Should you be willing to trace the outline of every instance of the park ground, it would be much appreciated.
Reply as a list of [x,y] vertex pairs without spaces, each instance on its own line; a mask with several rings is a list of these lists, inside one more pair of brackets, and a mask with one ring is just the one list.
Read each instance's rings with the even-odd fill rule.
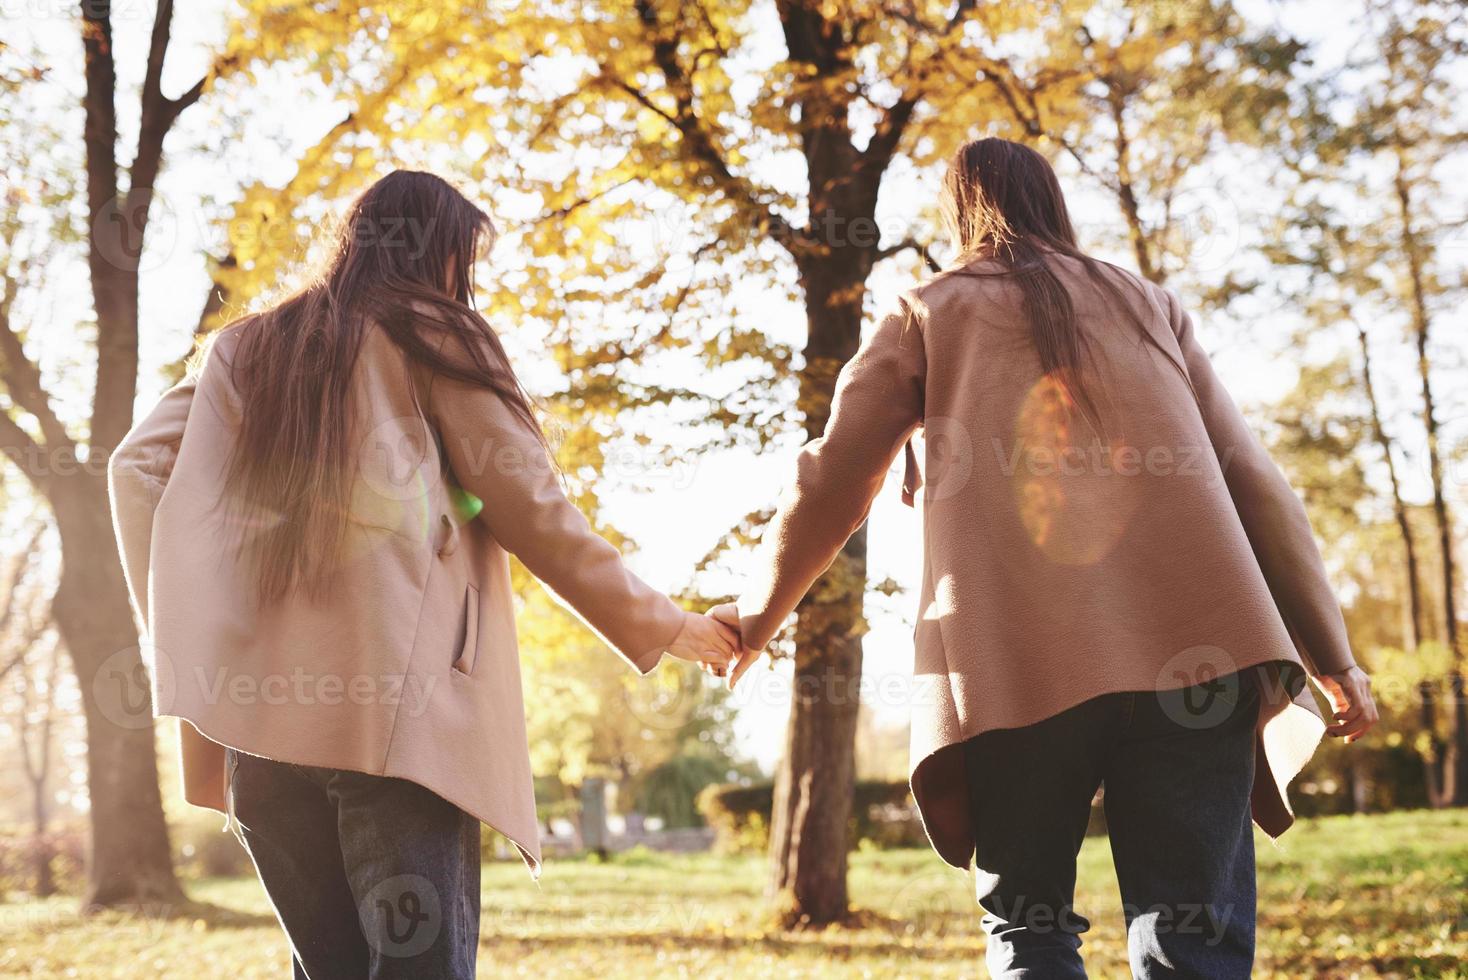
[[[761,856],[671,855],[633,852],[602,863],[590,859],[552,861],[538,887],[517,864],[493,864],[484,869],[484,915],[479,955],[480,977],[702,977],[983,977],[983,943],[968,876],[946,867],[928,850],[855,853],[849,885],[859,914],[853,927],[786,933],[771,929],[763,890],[765,865]],[[1277,978],[1468,977],[1468,811],[1445,811],[1304,820],[1276,844],[1259,837],[1260,953],[1256,976]],[[192,907],[80,915],[75,899],[11,900],[0,906],[0,977],[252,980],[287,976],[286,948],[260,888],[252,878],[192,882]],[[1106,842],[1092,837],[1083,850],[1076,908],[1093,921],[1084,949],[1092,977],[1125,977],[1125,937]]]

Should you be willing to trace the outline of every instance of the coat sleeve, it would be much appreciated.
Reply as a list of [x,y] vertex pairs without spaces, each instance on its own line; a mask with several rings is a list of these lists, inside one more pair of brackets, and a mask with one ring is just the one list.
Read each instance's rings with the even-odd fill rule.
[[1175,295],[1166,293],[1169,316],[1212,446],[1217,454],[1231,498],[1276,603],[1308,666],[1317,676],[1346,670],[1355,664],[1341,609],[1332,589],[1303,504],[1251,429],[1216,375],[1209,358],[1196,339],[1193,322]]
[[626,567],[618,550],[592,530],[583,514],[566,497],[546,448],[530,429],[495,393],[437,373],[429,382],[428,411],[442,441],[453,475],[462,487],[482,500],[484,506],[477,519],[486,521],[496,540],[579,616],[591,628],[642,673],[650,672],[680,631],[685,613],[666,596],[648,585]]
[[823,435],[804,446],[797,459],[795,477],[763,534],[751,582],[737,601],[743,642],[752,649],[764,648],[817,579],[830,566],[846,542],[865,521],[890,465],[923,418],[926,365],[921,328],[906,302],[886,316],[838,376],[829,418]]
[[196,391],[197,378],[190,376],[166,392],[149,414],[133,427],[110,457],[108,464],[108,480],[113,524],[131,602],[135,613],[145,630],[150,629],[148,596],[150,554],[155,511],[173,470]]

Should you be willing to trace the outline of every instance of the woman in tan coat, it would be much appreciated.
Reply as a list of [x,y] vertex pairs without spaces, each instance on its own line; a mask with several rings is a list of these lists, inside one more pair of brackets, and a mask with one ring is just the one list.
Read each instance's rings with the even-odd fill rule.
[[494,232],[486,214],[436,176],[399,170],[377,183],[354,203],[321,275],[287,300],[227,327],[209,345],[202,364],[131,432],[109,463],[114,519],[133,602],[149,633],[155,711],[179,718],[185,795],[193,803],[231,812],[291,942],[297,978],[473,978],[479,918],[479,832],[481,820],[511,839],[537,874],[540,857],[517,652],[509,557],[514,554],[640,672],[650,672],[664,653],[722,670],[738,642],[732,629],[682,610],[636,577],[566,498],[529,403],[494,332],[472,307],[474,259]]
[[[715,614],[739,626],[747,649],[730,678],[736,680],[863,521],[892,461],[919,427],[925,429],[924,565],[914,664],[924,696],[912,706],[912,788],[933,844],[950,864],[975,864],[992,973],[1005,977],[1084,977],[1078,950],[1087,922],[1071,908],[1076,860],[1095,792],[1103,783],[1107,822],[1127,919],[1132,967],[1137,976],[1248,977],[1254,949],[1254,857],[1250,815],[1271,836],[1293,821],[1285,790],[1324,732],[1354,741],[1377,719],[1366,676],[1353,661],[1342,618],[1301,505],[1220,384],[1181,304],[1172,293],[1079,251],[1058,181],[1044,158],[1020,144],[987,138],[962,147],[946,175],[942,205],[958,257],[949,268],[902,298],[844,369],[825,434],[802,450],[793,485],[765,533],[757,573],[737,604]],[[1308,674],[1330,699],[1335,719],[1325,724],[1304,681]]]

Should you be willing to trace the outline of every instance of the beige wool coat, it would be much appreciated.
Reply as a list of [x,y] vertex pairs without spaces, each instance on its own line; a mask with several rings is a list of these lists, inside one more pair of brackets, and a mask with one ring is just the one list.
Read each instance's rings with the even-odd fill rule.
[[116,532],[135,609],[147,628],[155,713],[179,718],[184,795],[192,804],[226,810],[225,746],[281,761],[405,778],[427,787],[507,836],[537,874],[540,858],[508,557],[514,554],[640,672],[650,671],[680,630],[683,612],[633,574],[565,496],[543,447],[494,394],[413,366],[380,328],[370,328],[355,368],[352,430],[357,453],[346,543],[339,573],[324,601],[295,598],[262,607],[254,597],[249,565],[238,559],[242,533],[222,500],[224,472],[239,432],[242,404],[228,371],[237,338],[227,330],[211,346],[200,373],[177,386],[132,430],[110,460],[109,477]]
[[965,868],[974,852],[960,743],[987,730],[1027,726],[1108,691],[1174,689],[1260,664],[1264,698],[1258,727],[1253,812],[1259,826],[1276,837],[1294,821],[1285,788],[1314,751],[1325,726],[1303,674],[1339,672],[1353,664],[1342,617],[1300,501],[1253,434],[1213,371],[1190,318],[1172,293],[1117,269],[1107,271],[1156,345],[1147,343],[1074,259],[1050,256],[1070,294],[1092,353],[1085,383],[1098,405],[1104,442],[1065,408],[1063,390],[1045,378],[1020,309],[1019,291],[991,258],[946,271],[909,293],[879,324],[841,374],[825,434],[800,453],[795,479],[764,534],[754,576],[738,602],[744,643],[762,648],[864,519],[891,463],[920,425],[924,429],[923,574],[915,641],[911,750],[912,789],[931,839],[947,862]]

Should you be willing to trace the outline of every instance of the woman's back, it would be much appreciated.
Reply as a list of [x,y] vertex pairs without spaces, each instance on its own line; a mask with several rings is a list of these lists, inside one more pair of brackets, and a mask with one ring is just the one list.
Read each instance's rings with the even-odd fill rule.
[[[1227,485],[1226,467],[1258,465],[1236,445],[1215,447],[1193,391],[1180,338],[1170,320],[1171,298],[1160,289],[1108,268],[1132,303],[1125,310],[1072,259],[1055,255],[1048,260],[1072,296],[1089,351],[1083,379],[1098,395],[1099,427],[1081,416],[1067,387],[1042,370],[1030,339],[1018,289],[982,262],[947,274],[917,291],[926,368],[924,383],[926,569],[918,636],[918,673],[962,674],[960,697],[988,727],[1013,727],[1053,713],[1104,688],[1157,688],[1177,674],[1192,678],[1203,660],[1222,674],[1294,651]],[[1143,340],[1134,322],[1156,342]]]
[[[1026,726],[1109,691],[1168,689],[1270,663],[1282,681],[1265,701],[1265,747],[1255,804],[1256,819],[1274,834],[1292,821],[1282,788],[1310,754],[1324,726],[1303,684],[1302,662],[1323,673],[1352,663],[1342,620],[1301,505],[1219,383],[1175,295],[1108,266],[1093,273],[1077,258],[1047,253],[1042,260],[1069,297],[1085,351],[1078,371],[1043,370],[1017,275],[986,259],[948,270],[914,290],[884,319],[843,372],[825,435],[803,450],[797,478],[766,536],[768,560],[739,601],[745,643],[762,646],[863,519],[893,458],[919,426],[924,430],[924,573],[916,627],[912,751],[914,791],[936,849],[960,867],[972,853],[960,756],[946,751],[985,731]],[[1077,389],[1088,391],[1092,411],[1083,408]]]

